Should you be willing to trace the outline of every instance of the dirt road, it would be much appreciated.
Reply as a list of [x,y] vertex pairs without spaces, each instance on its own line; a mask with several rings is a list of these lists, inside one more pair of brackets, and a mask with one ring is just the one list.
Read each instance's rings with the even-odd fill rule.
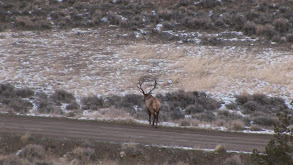
[[88,121],[74,120],[59,118],[29,117],[17,116],[0,115],[0,133],[16,133],[23,134],[27,132],[33,134],[40,135],[63,138],[94,139],[100,141],[119,143],[140,143],[145,144],[188,147],[207,149],[214,149],[216,145],[221,144],[225,145],[227,150],[240,151],[252,151],[252,149],[256,148],[260,150],[264,150],[266,143],[273,137],[269,135],[241,134],[243,133],[229,133],[221,132],[190,129],[168,128],[160,128],[156,129],[149,126],[137,126],[121,124],[117,124],[93,121]]

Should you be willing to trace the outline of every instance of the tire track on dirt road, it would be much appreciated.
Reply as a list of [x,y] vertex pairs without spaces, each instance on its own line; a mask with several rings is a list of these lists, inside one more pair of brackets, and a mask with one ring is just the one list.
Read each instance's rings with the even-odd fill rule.
[[245,133],[231,133],[193,129],[168,128],[164,127],[159,127],[158,129],[148,126],[129,125],[123,124],[112,123],[92,121],[74,120],[70,119],[58,118],[32,117],[18,116],[0,115],[0,133],[12,133],[23,134],[27,132],[32,134],[62,138],[94,139],[99,141],[119,143],[139,143],[149,145],[156,145],[173,146],[188,147],[206,149],[214,149],[216,145],[223,144],[227,150],[252,152],[251,151],[255,148],[259,150],[264,150],[267,143],[272,137],[271,135],[243,134]]

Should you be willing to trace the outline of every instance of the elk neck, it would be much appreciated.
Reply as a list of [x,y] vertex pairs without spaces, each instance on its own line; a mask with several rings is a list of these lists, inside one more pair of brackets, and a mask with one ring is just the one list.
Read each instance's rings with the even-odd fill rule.
[[144,101],[145,101],[151,98],[153,96],[149,93],[145,94],[144,95]]

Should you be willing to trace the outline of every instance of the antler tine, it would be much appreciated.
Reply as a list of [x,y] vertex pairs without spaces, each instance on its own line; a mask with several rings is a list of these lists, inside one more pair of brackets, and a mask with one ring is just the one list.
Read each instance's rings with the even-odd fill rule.
[[151,89],[149,93],[151,93],[155,88],[156,90],[157,80],[158,79],[155,79],[155,83],[153,89]]
[[139,81],[139,87],[137,84],[138,89],[144,94],[145,94],[144,90],[141,88],[143,87],[141,87],[143,82],[141,81]]

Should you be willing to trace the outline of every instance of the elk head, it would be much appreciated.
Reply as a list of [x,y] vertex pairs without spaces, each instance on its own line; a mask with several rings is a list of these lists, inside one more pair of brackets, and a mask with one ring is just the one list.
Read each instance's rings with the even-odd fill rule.
[[144,80],[140,80],[137,86],[140,91],[144,96],[144,101],[145,101],[149,98],[153,96],[151,95],[152,91],[156,88],[157,84],[157,80],[155,79],[154,87],[147,93],[143,90],[142,85],[144,82]]

